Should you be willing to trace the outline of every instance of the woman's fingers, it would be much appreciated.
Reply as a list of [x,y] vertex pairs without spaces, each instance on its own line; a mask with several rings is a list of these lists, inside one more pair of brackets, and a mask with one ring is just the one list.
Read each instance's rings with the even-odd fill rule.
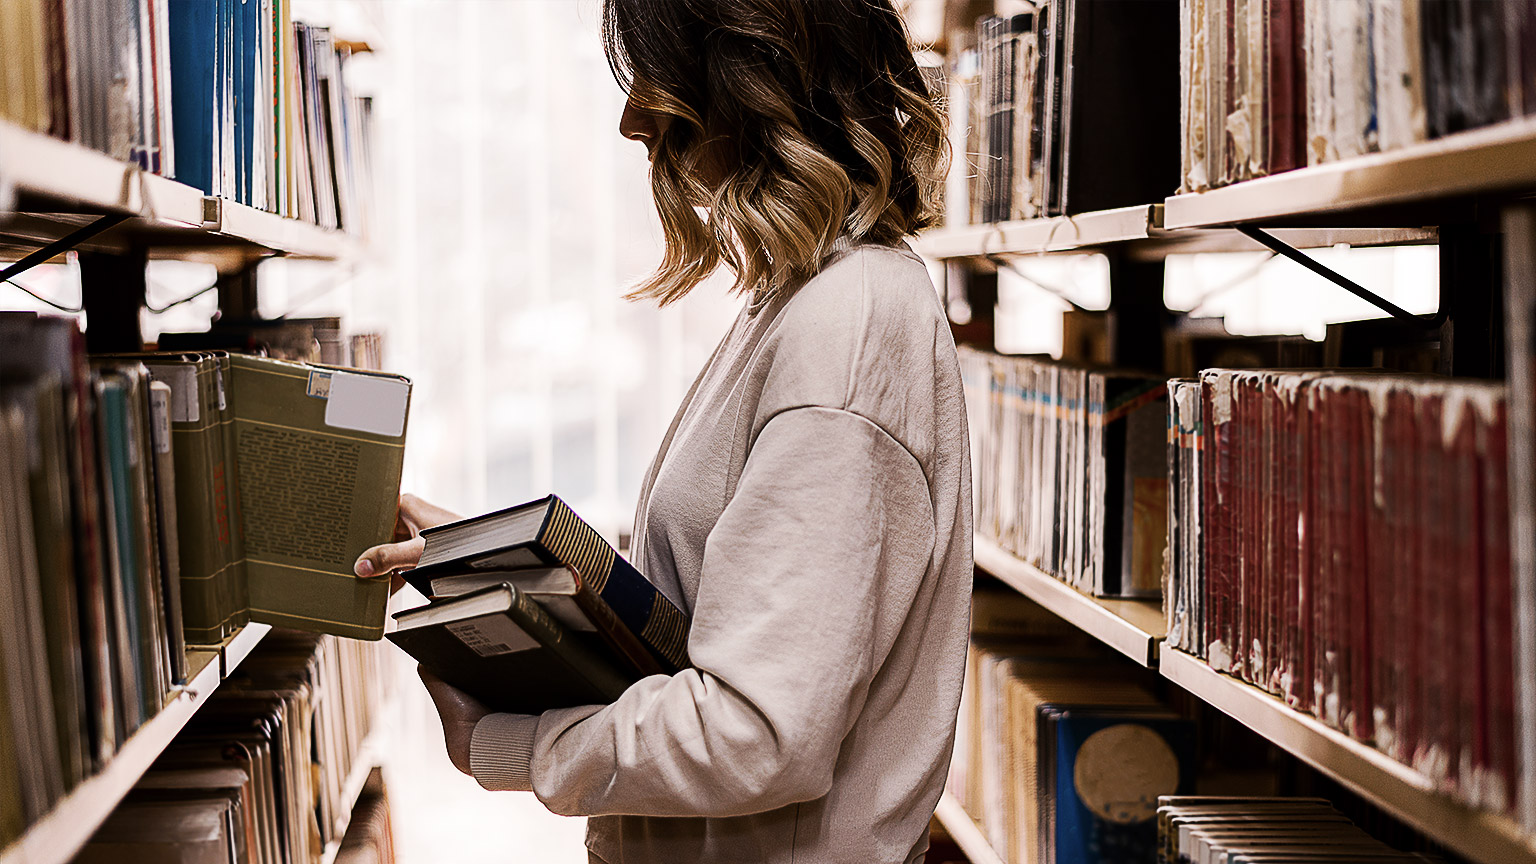
[[399,497],[399,519],[410,528],[413,535],[421,530],[460,520],[461,516],[445,509],[429,503],[414,495],[407,493]]
[[425,542],[423,538],[417,537],[406,541],[375,546],[361,554],[354,565],[354,571],[357,576],[367,578],[383,575],[397,569],[414,567],[421,557]]

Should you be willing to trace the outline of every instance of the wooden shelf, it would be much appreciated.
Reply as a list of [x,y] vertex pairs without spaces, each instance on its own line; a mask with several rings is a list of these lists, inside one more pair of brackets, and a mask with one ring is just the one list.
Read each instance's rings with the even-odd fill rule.
[[1517,194],[1536,190],[1536,118],[1525,118],[1452,135],[1398,150],[1361,156],[1263,177],[1204,192],[1171,196],[1165,201],[1164,228],[1177,229],[1324,217],[1342,219],[1353,212],[1366,211],[1379,223],[1383,208],[1493,194]]
[[[919,236],[914,247],[923,255],[938,260],[1091,252],[1115,245],[1137,260],[1159,260],[1171,254],[1218,252],[1264,252],[1267,248],[1230,228],[1167,230],[1164,226],[1164,204],[1152,204],[1063,217],[942,229]],[[1438,230],[1428,227],[1392,228],[1277,228],[1271,233],[1296,248],[1330,247],[1342,244],[1357,247],[1437,243]]]
[[974,539],[974,557],[976,566],[996,577],[1047,609],[1143,666],[1152,666],[1157,663],[1159,643],[1166,637],[1166,624],[1159,600],[1141,600],[1098,599],[1083,594],[1015,556],[987,538],[977,535]]
[[84,781],[56,804],[53,809],[0,854],[0,864],[62,864],[71,860],[139,779],[217,689],[222,680],[230,674],[271,628],[255,623],[247,626],[222,646],[189,649],[188,656],[193,671],[186,686],[178,689],[162,710],[136,730],[100,772]]
[[1522,836],[1513,820],[1495,814],[1473,811],[1434,791],[1426,777],[1371,747],[1290,708],[1270,694],[1218,672],[1197,657],[1172,649],[1163,652],[1160,667],[1164,677],[1336,780],[1459,855],[1484,864],[1536,862],[1536,840]]
[[350,234],[266,212],[222,198],[205,196],[199,189],[148,172],[82,146],[42,135],[0,120],[0,214],[0,246],[25,249],[56,239],[104,214],[126,214],[136,217],[99,235],[81,248],[111,251],[132,246],[148,247],[154,257],[203,258],[217,262],[246,261],[273,255],[332,260],[358,255],[361,243]]
[[1079,250],[1151,237],[1152,229],[1160,226],[1162,205],[1151,204],[1074,215],[943,229],[925,234],[918,238],[917,251],[931,258],[943,259],[992,255],[1025,255]]
[[1005,864],[1005,859],[992,848],[980,827],[974,822],[957,801],[946,792],[942,795],[935,812],[935,816],[973,864]]

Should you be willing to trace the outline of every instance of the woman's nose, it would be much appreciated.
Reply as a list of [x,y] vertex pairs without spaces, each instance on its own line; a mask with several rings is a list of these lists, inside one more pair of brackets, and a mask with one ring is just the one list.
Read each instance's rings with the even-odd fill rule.
[[626,101],[619,125],[619,133],[626,139],[640,141],[651,146],[658,134],[658,127],[653,115],[638,108],[632,99]]

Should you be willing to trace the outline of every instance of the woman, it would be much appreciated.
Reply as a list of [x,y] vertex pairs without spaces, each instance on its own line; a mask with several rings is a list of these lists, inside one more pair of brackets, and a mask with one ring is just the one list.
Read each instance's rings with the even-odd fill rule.
[[[429,680],[454,764],[491,790],[531,790],[556,813],[589,815],[588,849],[601,862],[915,862],[925,856],[928,822],[945,781],[963,672],[972,563],[969,470],[962,392],[951,335],[924,266],[900,239],[934,220],[932,198],[942,166],[942,120],[914,63],[902,22],[888,0],[605,0],[604,39],[611,66],[630,96],[619,130],[649,148],[653,191],[666,236],[665,258],[634,295],[671,303],[723,263],[734,272],[747,304],[685,398],[643,485],[633,537],[633,563],[692,616],[688,671],[637,681],[616,703],[522,716],[494,714],[439,680]],[[358,573],[367,577],[416,562],[420,538],[365,552]],[[406,496],[401,519],[413,531],[454,517]]]

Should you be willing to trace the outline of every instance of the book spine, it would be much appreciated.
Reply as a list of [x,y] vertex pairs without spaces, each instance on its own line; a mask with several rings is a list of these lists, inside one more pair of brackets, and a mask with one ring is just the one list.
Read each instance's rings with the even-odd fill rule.
[[157,383],[150,387],[151,409],[150,426],[155,495],[154,500],[160,558],[161,581],[172,684],[185,684],[189,677],[183,626],[183,614],[181,597],[180,534],[178,530],[175,471],[171,415],[172,394],[168,385]]
[[1485,736],[1477,758],[1480,780],[1477,804],[1497,812],[1507,812],[1513,800],[1516,769],[1515,653],[1511,558],[1511,521],[1509,492],[1508,411],[1502,399],[1492,418],[1479,418],[1479,453],[1481,470],[1483,570],[1482,576],[1484,636],[1482,645],[1484,688],[1486,693]]
[[667,674],[661,665],[634,633],[620,621],[613,609],[602,597],[582,582],[578,573],[578,589],[573,598],[576,604],[586,616],[609,647],[629,662],[640,675]]
[[688,626],[686,616],[626,561],[618,555],[596,530],[582,520],[560,499],[552,498],[551,510],[538,541],[542,549],[560,563],[574,570],[609,605],[620,620],[641,639],[666,668],[673,671],[688,667],[686,642]]
[[629,680],[608,661],[585,646],[578,640],[566,638],[562,627],[535,601],[509,584],[508,589],[514,595],[514,601],[507,613],[531,636],[552,652],[561,657],[564,662],[610,699],[617,699],[629,687]]

